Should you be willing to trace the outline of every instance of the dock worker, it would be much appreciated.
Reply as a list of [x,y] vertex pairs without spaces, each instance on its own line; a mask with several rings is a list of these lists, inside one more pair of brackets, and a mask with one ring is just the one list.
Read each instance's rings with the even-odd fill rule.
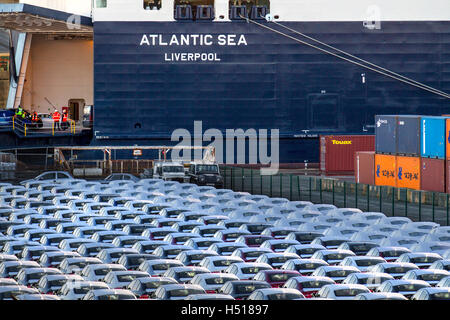
[[21,106],[19,106],[17,110],[15,115],[20,118],[22,118],[24,114],[24,112]]
[[59,112],[55,108],[55,110],[52,116],[54,122],[54,126],[55,130],[57,127],[59,131],[61,130],[60,123],[61,116]]
[[64,131],[68,128],[68,123],[67,125],[68,119],[67,109],[64,109],[62,116],[62,120],[61,120],[62,122],[61,126]]
[[32,120],[33,122],[37,122],[38,120],[38,115],[36,111],[35,110],[32,116]]

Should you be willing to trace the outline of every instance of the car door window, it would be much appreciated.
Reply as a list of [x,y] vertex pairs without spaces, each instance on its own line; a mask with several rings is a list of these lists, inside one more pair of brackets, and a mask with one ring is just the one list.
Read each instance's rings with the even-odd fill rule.
[[51,180],[56,179],[56,173],[47,173],[43,175],[38,179],[41,180]]

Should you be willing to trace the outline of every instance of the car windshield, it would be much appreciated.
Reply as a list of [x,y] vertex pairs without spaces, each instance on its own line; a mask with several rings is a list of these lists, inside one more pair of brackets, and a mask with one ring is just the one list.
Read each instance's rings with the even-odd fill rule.
[[268,300],[289,300],[294,299],[301,298],[301,295],[293,293],[273,293],[275,294],[271,294],[267,295]]
[[335,292],[334,292],[336,297],[354,296],[355,296],[361,293],[365,293],[367,291],[360,289],[342,289],[340,290],[335,290]]
[[358,284],[369,285],[377,285],[382,283],[387,280],[392,279],[388,277],[384,277],[378,276],[377,277],[373,277],[361,278],[358,279]]
[[174,289],[176,290],[171,290],[168,294],[169,297],[184,297],[193,294],[200,294],[205,293],[201,290],[195,289]]
[[163,172],[174,173],[180,173],[184,172],[184,167],[182,166],[163,166]]
[[206,284],[211,285],[215,285],[224,284],[226,282],[231,280],[230,278],[224,277],[217,277],[215,278],[209,278],[205,280]]
[[197,173],[212,173],[217,174],[218,172],[218,167],[215,165],[197,165],[197,169],[196,167]]
[[430,300],[450,300],[450,292],[440,292],[438,293],[430,294],[429,297]]
[[278,274],[270,274],[269,277],[270,281],[275,282],[279,282],[283,281],[284,282],[293,277],[298,276],[298,274],[288,273],[282,273]]

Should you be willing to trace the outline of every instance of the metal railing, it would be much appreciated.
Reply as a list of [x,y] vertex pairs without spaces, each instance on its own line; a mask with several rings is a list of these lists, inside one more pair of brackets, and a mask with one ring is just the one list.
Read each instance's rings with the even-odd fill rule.
[[[11,124],[12,131],[16,131],[22,134],[26,137],[35,134],[48,134],[54,136],[59,134],[57,133],[66,133],[66,130],[62,130],[61,132],[57,131],[55,127],[55,122],[52,122],[51,128],[40,128],[36,126],[38,125],[27,123],[21,119],[16,116],[13,116]],[[76,123],[74,120],[68,119],[67,124],[68,122],[68,127],[70,134],[76,134]],[[60,127],[62,124],[60,122]]]
[[273,197],[283,197],[293,201],[310,201],[314,203],[327,203],[343,208],[347,207],[358,208],[364,211],[373,211],[382,212],[388,216],[402,216],[407,217],[414,221],[432,221],[444,225],[449,225],[450,199],[450,194],[391,187],[370,185],[317,176],[286,174],[280,174],[269,176],[261,175],[259,169],[251,169],[238,167],[222,166],[221,172],[224,178],[225,188]]

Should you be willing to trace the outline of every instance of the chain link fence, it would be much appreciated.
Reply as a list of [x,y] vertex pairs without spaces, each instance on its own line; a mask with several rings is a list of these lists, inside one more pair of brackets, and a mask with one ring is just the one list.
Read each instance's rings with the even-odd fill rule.
[[310,201],[314,203],[321,203],[332,204],[338,207],[344,207],[358,208],[367,212],[371,211],[382,212],[388,216],[402,216],[407,217],[414,221],[430,221],[449,226],[450,194],[443,193],[422,191],[384,186],[377,186],[362,184],[330,178],[303,175],[281,174],[269,176],[261,175],[259,169],[253,169],[237,167],[221,166],[221,172],[224,178],[225,188],[273,197],[282,197],[294,201]]

